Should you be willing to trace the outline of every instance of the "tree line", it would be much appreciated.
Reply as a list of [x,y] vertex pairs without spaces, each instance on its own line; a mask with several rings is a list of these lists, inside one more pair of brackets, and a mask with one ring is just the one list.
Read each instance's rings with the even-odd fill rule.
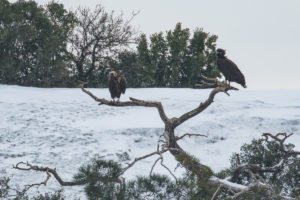
[[107,12],[102,5],[98,5],[93,9],[79,7],[74,11],[67,11],[62,4],[52,1],[43,6],[39,5],[34,1],[19,0],[13,3],[6,0],[0,0],[0,83],[42,87],[76,87],[80,81],[89,81],[89,87],[106,87],[107,73],[113,69],[127,77],[128,87],[191,87],[201,80],[201,75],[212,77],[218,77],[219,73],[216,67],[216,58],[215,53],[217,36],[206,32],[199,28],[192,32],[187,28],[182,28],[181,23],[177,23],[174,29],[164,32],[154,33],[149,37],[136,31],[130,21],[137,15],[133,13],[130,19],[124,19],[123,14],[117,15],[113,11]]

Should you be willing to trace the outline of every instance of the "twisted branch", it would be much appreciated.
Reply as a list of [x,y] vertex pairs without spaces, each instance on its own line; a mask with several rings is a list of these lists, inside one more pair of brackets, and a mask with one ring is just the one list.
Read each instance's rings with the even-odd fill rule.
[[130,97],[130,99],[131,101],[120,102],[116,101],[109,101],[103,98],[99,98],[94,95],[89,91],[84,88],[84,84],[85,85],[88,83],[86,82],[81,82],[79,86],[80,86],[81,90],[87,94],[91,97],[96,101],[100,103],[100,105],[104,104],[104,105],[120,107],[131,106],[153,107],[157,108],[157,109],[162,120],[165,123],[169,120],[165,113],[165,112],[161,103],[162,102],[148,101],[141,100],[134,98]]
[[[57,174],[56,169],[52,169],[47,167],[42,167],[31,165],[31,164],[27,162],[28,163],[22,162],[20,162],[16,164],[17,165],[12,167],[15,169],[28,171],[31,170],[37,171],[46,172],[47,176],[46,180],[45,181],[38,184],[28,185],[30,186],[28,189],[33,186],[38,185],[42,185],[42,184],[46,185],[47,182],[51,176],[49,175],[52,174],[57,181],[58,181],[61,186],[68,186],[83,185],[82,183],[74,182],[67,182],[63,181],[59,175]],[[24,165],[27,167],[21,167],[18,165]]]
[[[263,133],[265,134],[261,135],[265,137],[265,141],[267,142],[269,138],[270,137],[276,141],[279,142],[280,145],[283,150],[286,151],[284,147],[284,143],[286,139],[292,135],[294,134],[292,133],[288,135],[286,134],[288,133],[278,133],[275,135],[270,134],[272,133]],[[278,137],[283,136],[283,138],[281,139]]]
[[[214,81],[217,87],[212,90],[207,100],[199,105],[198,107],[184,114],[178,118],[174,117],[170,119],[167,117],[162,106],[161,102],[145,101],[133,98],[130,98],[131,101],[119,102],[109,101],[105,99],[97,97],[83,87],[87,82],[81,82],[80,86],[83,92],[84,92],[101,104],[104,104],[110,106],[115,106],[119,107],[124,106],[134,106],[155,107],[157,108],[160,116],[165,125],[165,130],[163,135],[165,139],[165,145],[166,149],[162,150],[161,152],[157,151],[154,152],[141,157],[137,158],[125,168],[123,170],[122,174],[131,167],[138,161],[144,159],[153,155],[158,155],[167,151],[169,151],[177,160],[180,156],[187,157],[191,157],[185,153],[183,149],[176,142],[186,136],[196,135],[198,134],[186,134],[180,137],[175,137],[174,132],[175,128],[181,124],[185,121],[197,115],[207,108],[213,101],[216,94],[220,92],[226,93],[230,90],[239,90],[235,88],[224,82],[220,82],[217,80],[204,77],[207,81]],[[179,161],[181,165],[185,167],[189,171],[197,172],[199,178],[202,178],[201,173],[207,170],[210,171],[209,167],[202,164],[198,162],[192,158],[187,158]],[[152,167],[152,171],[156,163],[162,159],[157,159]],[[185,161],[189,160],[189,162]]]
[[[137,158],[126,167],[122,169],[121,175],[125,173],[132,166],[139,161],[145,159],[154,155],[158,155],[160,156],[154,163],[151,169],[150,174],[152,173],[154,167],[159,160],[161,161],[161,165],[167,169],[173,177],[177,180],[173,173],[163,164],[163,159],[162,154],[168,151],[172,154],[181,165],[191,172],[195,172],[200,180],[206,180],[207,174],[212,173],[209,167],[202,164],[192,157],[185,152],[176,142],[186,136],[201,136],[206,137],[205,135],[197,134],[191,134],[187,133],[179,137],[175,137],[174,130],[178,126],[187,120],[197,115],[203,111],[213,102],[214,98],[217,93],[222,92],[226,93],[230,90],[239,90],[231,86],[224,82],[220,82],[214,79],[205,78],[210,81],[215,81],[216,87],[211,92],[207,100],[202,103],[196,108],[184,114],[178,118],[174,117],[170,119],[166,116],[164,109],[161,102],[153,101],[145,101],[130,97],[130,101],[121,102],[109,101],[103,98],[99,98],[94,95],[83,87],[88,83],[86,82],[81,82],[80,85],[81,90],[92,98],[101,105],[104,104],[104,105],[120,107],[129,106],[156,107],[158,111],[161,118],[165,125],[165,130],[163,136],[165,140],[164,142],[163,149],[159,151],[159,145],[157,151],[151,153]],[[82,185],[85,183],[69,182],[65,182],[57,175],[56,170],[47,167],[43,167],[33,166],[28,163],[19,162],[14,168],[21,170],[30,170],[41,171],[52,174],[61,185],[64,186]],[[222,184],[222,187],[230,188],[235,191],[239,191],[243,190],[248,187],[245,186],[214,177],[210,177],[208,181],[209,181],[213,184]],[[27,168],[18,167],[21,164],[26,164]]]

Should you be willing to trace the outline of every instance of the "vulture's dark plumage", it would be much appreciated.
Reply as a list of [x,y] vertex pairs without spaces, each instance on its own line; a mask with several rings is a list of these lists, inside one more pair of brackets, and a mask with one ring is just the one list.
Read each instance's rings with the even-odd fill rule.
[[126,90],[126,81],[125,77],[124,77],[120,75],[116,72],[115,71],[111,71],[108,76],[108,85],[111,96],[114,101],[114,98],[118,98],[118,102],[119,101],[121,93],[123,93],[124,94]]
[[224,76],[227,81],[232,82],[232,81],[238,83],[244,87],[245,88],[247,87],[246,84],[244,75],[241,72],[238,68],[236,64],[232,61],[228,59],[225,55],[226,54],[225,50],[221,49],[217,49],[216,53],[218,57],[217,61],[217,65],[219,70]]

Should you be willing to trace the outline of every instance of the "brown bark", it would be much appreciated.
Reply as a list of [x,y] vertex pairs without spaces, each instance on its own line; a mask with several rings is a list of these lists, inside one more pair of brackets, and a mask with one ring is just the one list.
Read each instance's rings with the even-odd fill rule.
[[[207,108],[213,101],[216,94],[222,92],[228,94],[227,91],[232,90],[238,90],[224,82],[220,82],[215,79],[217,87],[212,90],[206,101],[202,102],[199,106],[177,118],[176,117],[170,118],[167,117],[161,102],[153,101],[146,101],[133,98],[130,98],[130,101],[121,102],[109,101],[103,98],[98,98],[89,91],[84,88],[86,82],[82,82],[80,86],[83,92],[84,92],[96,101],[101,105],[121,107],[128,106],[156,107],[161,118],[165,125],[165,129],[163,135],[164,139],[162,147],[158,144],[157,151],[151,153],[137,158],[126,167],[123,169],[122,174],[137,162],[146,158],[156,155],[160,156],[154,163],[151,169],[150,176],[154,167],[159,160],[161,161],[161,165],[165,167],[174,177],[177,180],[173,173],[162,163],[163,159],[162,154],[169,151],[179,163],[189,171],[197,175],[198,181],[205,184],[220,185],[212,197],[213,200],[221,187],[226,188],[232,191],[236,192],[233,198],[237,197],[244,193],[249,192],[254,187],[262,187],[267,189],[272,192],[271,186],[263,182],[256,181],[247,186],[235,183],[239,175],[244,172],[248,172],[251,176],[255,176],[257,172],[275,172],[281,169],[285,161],[291,156],[300,155],[300,152],[285,149],[284,141],[293,134],[288,135],[285,133],[278,133],[276,136],[269,133],[264,133],[263,135],[266,139],[266,141],[271,138],[278,142],[286,155],[285,159],[277,165],[271,167],[263,168],[257,165],[249,163],[250,164],[240,165],[233,173],[233,175],[230,181],[225,179],[220,179],[214,176],[213,173],[209,167],[200,163],[197,159],[183,150],[177,142],[186,136],[202,136],[207,137],[204,135],[187,133],[179,137],[176,137],[174,132],[176,127],[191,118],[199,114]],[[29,188],[36,185],[46,184],[51,174],[55,177],[58,182],[63,186],[82,185],[86,183],[70,182],[64,182],[56,172],[57,170],[46,167],[33,166],[28,163],[19,162],[14,168],[21,170],[32,170],[46,172],[47,176],[46,181],[36,184],[29,185]],[[19,167],[20,164],[26,164],[27,168]],[[113,182],[117,182],[121,184],[123,183],[119,180],[110,180]],[[287,198],[283,197],[283,199],[291,199]]]
[[[49,167],[44,167],[34,166],[28,163],[20,162],[16,164],[17,165],[12,167],[19,170],[23,170],[27,171],[31,170],[45,172],[48,174],[52,174],[59,183],[60,185],[65,186],[69,186],[82,185],[82,183],[74,182],[67,182],[63,181],[59,175],[57,173],[55,169],[47,168]],[[40,184],[46,184],[46,183],[50,177],[50,175],[48,175],[46,181],[45,181]],[[26,168],[18,166],[21,164],[25,165],[28,167]]]
[[197,115],[206,109],[213,101],[216,94],[220,92],[226,92],[230,90],[237,90],[237,89],[223,82],[220,82],[214,79],[215,83],[218,86],[212,90],[207,100],[202,103],[196,108],[184,114],[178,118],[174,117],[172,118],[168,118],[165,113],[161,102],[150,101],[146,101],[137,99],[131,97],[130,100],[132,101],[119,102],[109,101],[103,98],[99,98],[94,95],[89,91],[84,88],[84,85],[88,83],[84,82],[81,82],[80,86],[83,92],[87,94],[91,97],[101,105],[104,104],[104,105],[121,107],[126,106],[134,106],[153,107],[157,108],[160,116],[165,125],[165,130],[163,135],[165,140],[166,145],[165,148],[168,148],[169,152],[173,155],[178,162],[188,170],[196,174],[202,180],[209,178],[212,173],[211,169],[207,166],[200,163],[197,159],[190,155],[185,152],[177,143],[178,139],[174,134],[175,128],[187,120]]

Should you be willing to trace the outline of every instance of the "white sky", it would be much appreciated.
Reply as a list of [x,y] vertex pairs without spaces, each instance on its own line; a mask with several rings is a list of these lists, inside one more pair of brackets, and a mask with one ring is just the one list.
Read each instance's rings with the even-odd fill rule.
[[[149,35],[156,32],[169,30],[174,28],[177,22],[182,22],[183,28],[189,28],[193,30],[197,27],[204,28],[204,31],[218,35],[217,47],[226,49],[228,58],[234,61],[245,75],[248,88],[253,89],[300,88],[300,67],[298,61],[300,50],[300,0],[294,0],[188,0],[101,0],[103,1],[91,0],[82,1],[76,0],[58,0],[68,8],[73,9],[80,5],[82,6],[93,7],[100,2],[108,10],[123,11],[125,16],[129,17],[132,11],[140,11],[140,13],[131,23],[138,27],[140,31]],[[35,0],[41,4],[45,4],[48,0]]]

